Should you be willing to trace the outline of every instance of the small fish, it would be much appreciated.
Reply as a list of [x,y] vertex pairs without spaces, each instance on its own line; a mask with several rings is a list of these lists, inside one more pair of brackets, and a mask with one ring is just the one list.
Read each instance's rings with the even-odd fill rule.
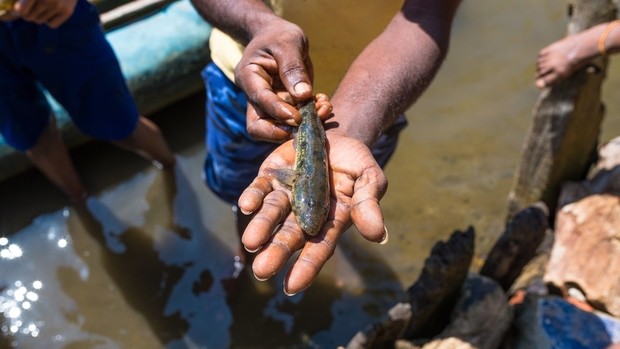
[[319,233],[327,218],[330,206],[330,193],[325,132],[320,119],[317,114],[314,99],[303,103],[299,108],[302,120],[294,135],[294,142],[296,153],[294,170],[272,170],[277,179],[284,184],[292,188],[291,205],[298,224],[307,235],[315,235]]

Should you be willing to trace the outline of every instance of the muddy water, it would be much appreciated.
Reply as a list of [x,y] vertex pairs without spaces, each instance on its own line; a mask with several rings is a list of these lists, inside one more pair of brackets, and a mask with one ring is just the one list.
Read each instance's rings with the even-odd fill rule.
[[[0,347],[39,348],[330,348],[346,343],[354,332],[374,319],[402,296],[402,287],[414,281],[431,246],[454,231],[472,225],[477,231],[477,254],[482,257],[501,231],[506,197],[537,93],[533,85],[534,58],[540,48],[566,32],[564,1],[509,0],[498,2],[469,1],[463,3],[456,20],[450,55],[432,86],[408,113],[411,123],[403,136],[397,153],[386,169],[391,186],[382,204],[392,239],[385,247],[366,243],[351,230],[314,285],[303,294],[287,298],[281,291],[281,275],[270,282],[258,282],[244,274],[235,282],[231,281],[233,256],[237,245],[230,209],[212,196],[200,179],[203,154],[203,96],[195,96],[154,116],[179,156],[175,171],[157,171],[135,156],[98,143],[73,151],[78,168],[93,194],[84,208],[71,205],[34,170],[0,184],[0,315]],[[608,109],[603,141],[620,133],[620,104],[614,95],[620,86],[620,63],[613,57],[604,95]],[[317,74],[330,63],[317,60]]]

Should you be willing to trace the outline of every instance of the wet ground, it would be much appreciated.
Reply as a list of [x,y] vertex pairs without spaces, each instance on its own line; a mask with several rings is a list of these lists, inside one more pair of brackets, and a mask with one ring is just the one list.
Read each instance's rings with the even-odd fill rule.
[[[415,280],[433,244],[458,229],[473,225],[477,234],[477,257],[482,258],[502,229],[507,195],[538,91],[533,86],[534,60],[539,49],[565,33],[565,3],[561,1],[510,0],[498,2],[464,2],[456,20],[450,55],[433,84],[408,114],[411,123],[402,138],[397,153],[386,169],[391,184],[382,206],[391,235],[390,243],[384,246],[364,242],[354,231],[347,233],[335,255],[309,290],[292,298],[282,295],[280,275],[270,282],[259,282],[244,274],[232,282],[234,250],[238,247],[230,209],[208,191],[200,178],[204,154],[203,95],[197,95],[152,116],[162,128],[178,157],[178,168],[168,172],[155,169],[139,157],[99,142],[72,151],[78,169],[93,194],[84,208],[72,205],[35,170],[0,183],[0,315],[0,347],[39,348],[330,348],[346,343],[358,329],[371,322],[402,297],[402,289]],[[620,64],[613,56],[604,95],[607,107],[603,141],[620,134],[620,104],[616,95],[620,84]],[[317,80],[322,68],[317,64]]]

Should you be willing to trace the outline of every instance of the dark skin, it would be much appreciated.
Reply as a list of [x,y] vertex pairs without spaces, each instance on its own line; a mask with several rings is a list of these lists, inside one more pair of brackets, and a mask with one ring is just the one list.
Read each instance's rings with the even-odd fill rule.
[[265,169],[271,167],[293,168],[294,156],[289,125],[297,125],[301,117],[291,102],[312,98],[313,69],[308,52],[308,42],[301,28],[277,16],[259,0],[231,1],[193,0],[194,5],[208,21],[247,46],[235,72],[235,81],[248,95],[247,129],[255,139],[285,142],[266,159],[255,180],[242,194],[238,204],[243,213],[254,215],[243,235],[242,242],[248,250],[257,252],[252,268],[257,279],[267,279],[282,269],[295,252],[301,251],[299,257],[292,265],[285,279],[284,292],[294,294],[308,288],[332,254],[341,235],[353,224],[364,238],[372,242],[385,243],[389,238],[379,203],[387,188],[387,178],[368,150],[388,124],[413,104],[431,82],[447,52],[451,24],[460,0],[407,0],[381,35],[374,39],[354,61],[331,99],[331,109],[326,102],[323,108],[332,110],[331,116],[325,121],[332,195],[331,212],[321,233],[313,237],[306,236],[296,224],[290,208],[290,191],[279,184]]
[[0,18],[0,20],[13,20],[19,18],[41,25],[46,25],[53,29],[57,28],[69,18],[71,17],[76,6],[77,0],[18,0],[15,4],[13,10]]

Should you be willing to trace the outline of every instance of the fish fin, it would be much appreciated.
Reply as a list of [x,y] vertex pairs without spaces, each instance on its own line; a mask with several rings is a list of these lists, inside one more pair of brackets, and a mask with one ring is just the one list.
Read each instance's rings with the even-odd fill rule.
[[274,177],[276,180],[290,189],[291,189],[298,176],[297,172],[292,169],[280,169],[266,168],[265,170],[270,177]]
[[297,148],[297,137],[298,127],[295,127],[293,130],[293,148],[296,152]]

